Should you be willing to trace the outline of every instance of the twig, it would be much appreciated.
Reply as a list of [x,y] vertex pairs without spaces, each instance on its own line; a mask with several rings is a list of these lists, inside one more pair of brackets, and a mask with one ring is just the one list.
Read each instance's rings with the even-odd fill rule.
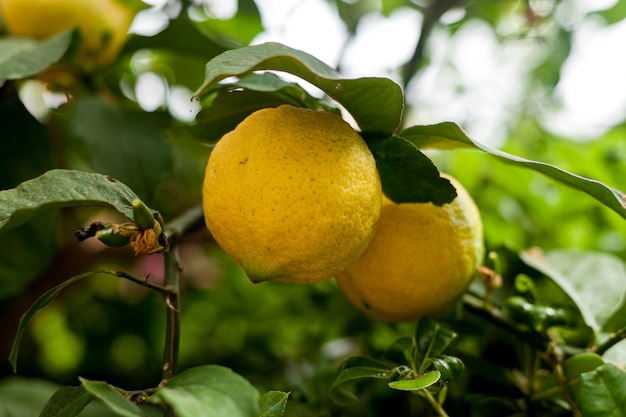
[[626,327],[624,327],[611,334],[610,337],[597,347],[595,353],[602,356],[607,351],[616,344],[620,342],[626,338]]
[[176,218],[170,221],[165,226],[164,231],[170,245],[174,244],[181,238],[191,230],[203,224],[203,210],[201,204],[188,210]]
[[180,335],[180,306],[179,285],[180,273],[181,269],[178,260],[177,251],[177,247],[171,247],[169,251],[164,253],[165,261],[165,284],[171,291],[163,294],[166,307],[166,334],[163,359],[162,380],[161,385],[165,384],[167,380],[171,378],[176,374],[178,358]]
[[149,280],[149,275],[141,278],[135,277],[121,270],[119,270],[112,273],[108,271],[101,271],[104,273],[110,274],[122,278],[126,279],[150,289],[155,290],[163,294],[167,294],[171,292],[171,288],[154,283]]

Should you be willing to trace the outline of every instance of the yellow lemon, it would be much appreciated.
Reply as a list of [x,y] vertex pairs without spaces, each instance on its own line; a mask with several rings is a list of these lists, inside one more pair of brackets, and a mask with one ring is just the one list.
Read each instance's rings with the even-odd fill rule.
[[276,108],[266,108],[252,114],[218,141],[210,156],[206,169],[203,187],[203,203],[206,225],[222,248],[242,267],[253,282],[272,280],[293,283],[316,283],[330,278],[345,268],[363,252],[373,237],[382,202],[381,185],[374,159],[362,137],[336,114],[283,105]]
[[346,270],[337,275],[337,281],[342,291],[351,302],[365,313],[375,318],[394,322],[415,321],[426,315],[438,315],[446,312],[466,289],[482,260],[484,253],[482,224],[479,212],[471,197],[461,184],[450,176],[446,176],[456,188],[457,196],[452,203],[437,207],[431,203],[413,203],[397,204],[384,197],[376,235],[362,256]]
[[127,7],[117,0],[0,0],[0,11],[7,29],[12,35],[37,39],[46,39],[62,32],[76,27],[80,29],[81,38],[80,47],[82,63],[87,67],[110,64],[117,58],[119,51],[127,39],[127,31],[134,16],[134,11]]

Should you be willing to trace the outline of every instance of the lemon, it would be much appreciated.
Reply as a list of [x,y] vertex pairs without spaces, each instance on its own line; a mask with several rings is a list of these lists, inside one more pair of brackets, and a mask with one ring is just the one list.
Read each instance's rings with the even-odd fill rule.
[[203,203],[206,225],[220,246],[242,267],[253,282],[272,280],[293,283],[316,283],[330,278],[345,268],[363,252],[373,237],[382,202],[381,185],[374,158],[361,136],[336,114],[283,105],[276,108],[266,108],[253,113],[218,141],[207,163],[203,186]]
[[67,30],[77,27],[80,31],[81,38],[80,45],[81,59],[83,64],[88,67],[110,64],[115,60],[127,37],[127,32],[135,13],[117,0],[0,0],[0,10],[5,25],[9,33],[15,36],[39,39],[46,39]]
[[397,322],[414,321],[426,315],[441,315],[448,311],[467,288],[483,258],[484,253],[482,223],[478,209],[468,192],[453,178],[443,175],[449,179],[456,188],[457,196],[452,203],[437,207],[431,203],[411,203],[397,204],[384,197],[376,235],[362,256],[348,268],[337,276],[339,286],[350,302],[367,314],[378,319]]

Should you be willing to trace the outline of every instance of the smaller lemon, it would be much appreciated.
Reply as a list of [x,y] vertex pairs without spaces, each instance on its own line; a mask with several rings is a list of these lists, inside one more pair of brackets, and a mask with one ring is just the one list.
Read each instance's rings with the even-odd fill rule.
[[452,203],[437,207],[431,203],[411,203],[397,204],[384,197],[376,235],[362,256],[347,269],[336,277],[341,290],[353,304],[367,314],[378,319],[396,322],[415,321],[426,315],[439,315],[448,311],[467,288],[483,258],[484,253],[482,224],[478,209],[468,192],[455,179],[444,175],[456,188],[457,196]]
[[242,267],[253,282],[273,280],[291,283],[314,283],[331,278],[359,257],[373,237],[382,202],[382,191],[375,160],[362,137],[339,116],[331,113],[283,105],[276,108],[262,109],[250,115],[233,130],[220,139],[211,153],[206,169],[203,186],[203,203],[206,225],[220,246]]
[[117,0],[0,0],[0,12],[7,29],[12,35],[37,39],[45,39],[76,27],[80,30],[81,37],[80,48],[82,63],[85,67],[91,69],[98,65],[106,65],[112,63],[117,57],[127,38],[127,32],[135,12]]

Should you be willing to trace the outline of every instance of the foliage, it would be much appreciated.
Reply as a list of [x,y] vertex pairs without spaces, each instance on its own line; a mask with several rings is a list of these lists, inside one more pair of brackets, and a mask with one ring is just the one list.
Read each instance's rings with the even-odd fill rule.
[[[189,2],[170,2],[168,27],[153,36],[133,35],[114,64],[86,72],[67,59],[79,33],[68,32],[44,41],[0,37],[0,156],[0,297],[7,361],[0,383],[0,416],[293,416],[452,415],[456,416],[557,415],[598,416],[625,414],[626,358],[626,249],[624,195],[618,188],[626,173],[619,157],[625,152],[623,122],[593,141],[574,142],[547,132],[528,103],[509,127],[509,139],[499,150],[472,137],[456,122],[410,125],[407,115],[413,105],[402,89],[429,66],[427,41],[434,27],[453,36],[474,21],[486,22],[497,34],[508,18],[522,19],[518,37],[543,32],[548,50],[530,75],[531,96],[554,89],[570,48],[572,29],[559,24],[552,10],[538,14],[536,3],[474,2],[331,1],[353,38],[366,15],[379,12],[386,16],[409,6],[425,17],[414,56],[397,72],[404,74],[400,84],[387,77],[349,78],[310,54],[280,43],[253,44],[263,27],[257,6],[250,0],[238,0],[238,12],[228,19],[212,18],[211,9]],[[368,318],[351,307],[331,281],[309,286],[249,283],[240,269],[220,251],[205,229],[199,205],[204,166],[213,144],[254,110],[285,104],[343,113],[355,122],[376,158],[385,191],[393,200],[447,202],[454,196],[436,173],[446,170],[463,183],[481,208],[489,252],[482,269],[452,316],[393,325]],[[138,87],[148,74],[164,89],[165,99],[150,108]],[[625,18],[623,0],[593,15],[613,25]],[[464,16],[449,26],[440,18],[452,7],[463,7]],[[198,111],[176,107],[176,91],[193,98]]]

